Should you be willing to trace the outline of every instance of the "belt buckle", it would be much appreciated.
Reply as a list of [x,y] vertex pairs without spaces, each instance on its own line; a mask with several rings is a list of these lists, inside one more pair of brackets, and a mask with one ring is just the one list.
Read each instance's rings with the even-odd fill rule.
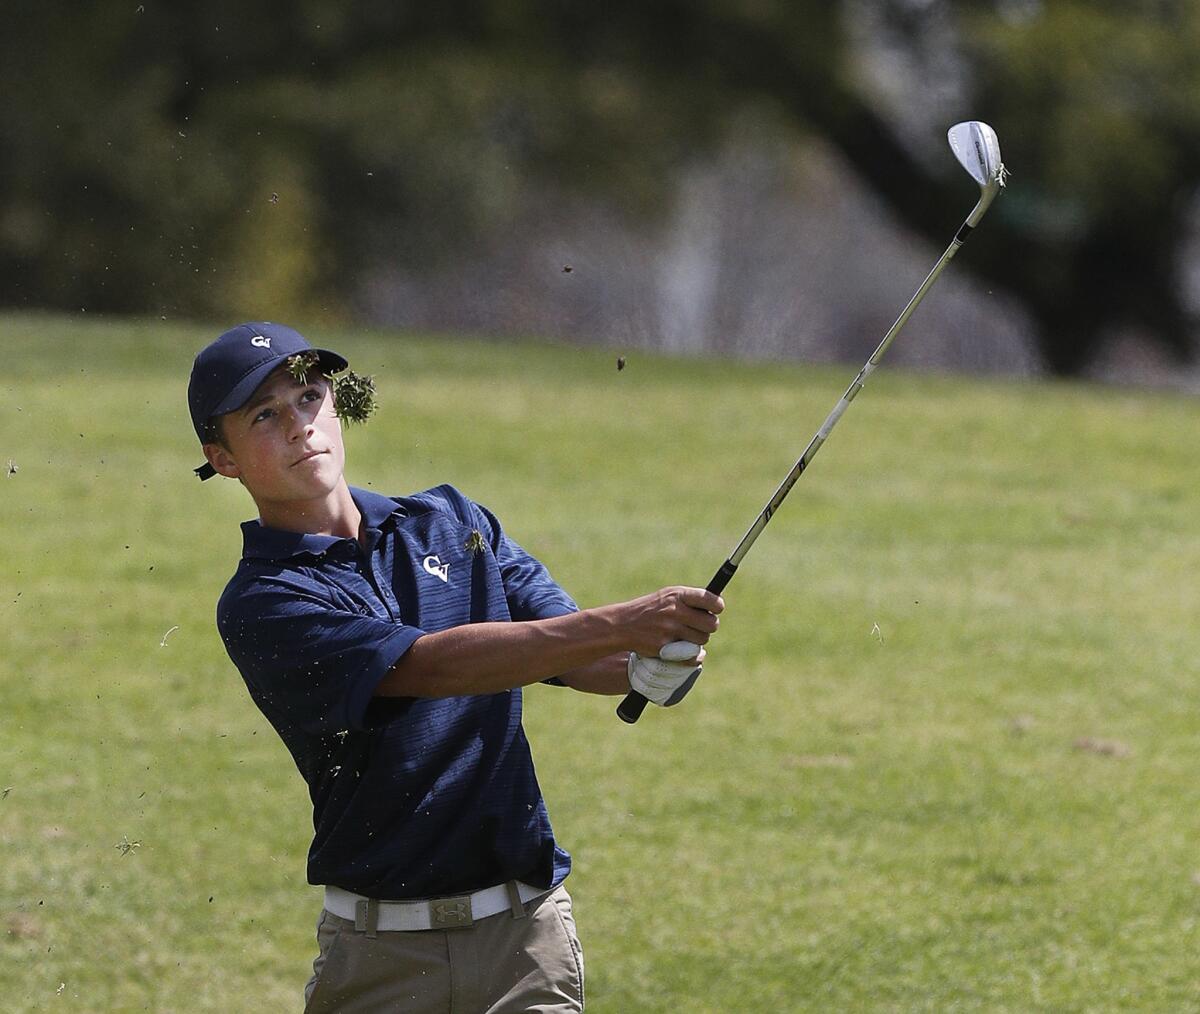
[[468,927],[473,924],[471,896],[463,896],[438,899],[434,899],[429,902],[431,928],[438,929],[447,929]]

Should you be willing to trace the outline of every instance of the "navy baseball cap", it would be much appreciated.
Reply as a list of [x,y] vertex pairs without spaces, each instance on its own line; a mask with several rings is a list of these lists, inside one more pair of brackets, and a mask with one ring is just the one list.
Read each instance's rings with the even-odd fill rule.
[[[239,409],[274,369],[290,356],[310,350],[317,353],[319,372],[328,375],[344,370],[349,365],[342,356],[324,349],[314,349],[305,338],[292,328],[272,322],[248,322],[228,330],[200,352],[195,358],[188,388],[189,406],[194,429],[201,444],[210,439],[209,426],[212,418]],[[216,474],[211,465],[207,463],[194,470],[202,481]]]

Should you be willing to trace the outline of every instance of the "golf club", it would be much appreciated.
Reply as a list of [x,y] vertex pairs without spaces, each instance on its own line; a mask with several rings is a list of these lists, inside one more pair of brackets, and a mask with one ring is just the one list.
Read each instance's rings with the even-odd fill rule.
[[[1007,173],[1002,161],[997,137],[991,126],[979,121],[966,121],[954,125],[948,132],[949,144],[957,159],[982,189],[979,200],[951,242],[812,439],[803,453],[731,554],[721,566],[707,586],[708,591],[718,594],[725,588],[754,543],[875,368],[885,352],[943,270],[980,220],[1005,183]],[[617,714],[625,723],[636,723],[648,700],[636,691],[631,691],[617,708]],[[673,661],[695,657],[696,645],[677,641],[663,646],[659,656]]]

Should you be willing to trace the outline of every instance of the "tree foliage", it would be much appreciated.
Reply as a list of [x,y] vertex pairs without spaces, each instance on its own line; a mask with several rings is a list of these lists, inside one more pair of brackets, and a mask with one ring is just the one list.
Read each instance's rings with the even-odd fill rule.
[[[928,158],[948,122],[977,116],[995,125],[1016,184],[988,218],[988,237],[970,266],[1023,300],[1035,316],[1047,365],[1062,373],[1080,369],[1110,327],[1139,328],[1182,357],[1193,353],[1192,321],[1180,287],[1182,219],[1195,197],[1200,119],[1200,16],[1194,4],[1149,1],[1085,3],[1068,0],[889,0],[871,6],[870,32],[885,34],[890,53],[918,68],[935,51],[957,62],[951,83],[931,73],[902,95],[874,81],[862,41],[865,7],[857,3],[790,4],[777,0],[619,0],[603,5],[521,2],[248,5],[219,0],[176,5],[103,1],[85,5],[20,0],[0,15],[0,300],[6,304],[223,316],[239,312],[336,313],[364,263],[379,258],[414,267],[451,255],[506,224],[518,182],[534,178],[595,193],[651,216],[660,205],[675,165],[719,142],[730,113],[755,102],[832,143],[905,224],[943,244],[962,203],[962,181],[944,157]],[[893,115],[904,102],[937,128],[913,130],[922,117]]]

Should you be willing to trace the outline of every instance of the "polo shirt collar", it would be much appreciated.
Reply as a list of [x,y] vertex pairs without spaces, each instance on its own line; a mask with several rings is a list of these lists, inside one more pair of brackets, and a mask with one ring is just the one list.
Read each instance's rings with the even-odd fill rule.
[[[337,543],[353,541],[334,536],[292,532],[266,527],[258,519],[242,523],[244,559],[282,560],[302,554],[320,555]],[[351,496],[362,515],[364,531],[378,531],[393,514],[406,515],[405,508],[392,499],[371,491],[350,486]]]
[[407,512],[405,508],[392,499],[375,492],[354,487],[350,487],[351,494],[363,517],[365,529],[380,529],[389,516],[395,514],[405,516]]

